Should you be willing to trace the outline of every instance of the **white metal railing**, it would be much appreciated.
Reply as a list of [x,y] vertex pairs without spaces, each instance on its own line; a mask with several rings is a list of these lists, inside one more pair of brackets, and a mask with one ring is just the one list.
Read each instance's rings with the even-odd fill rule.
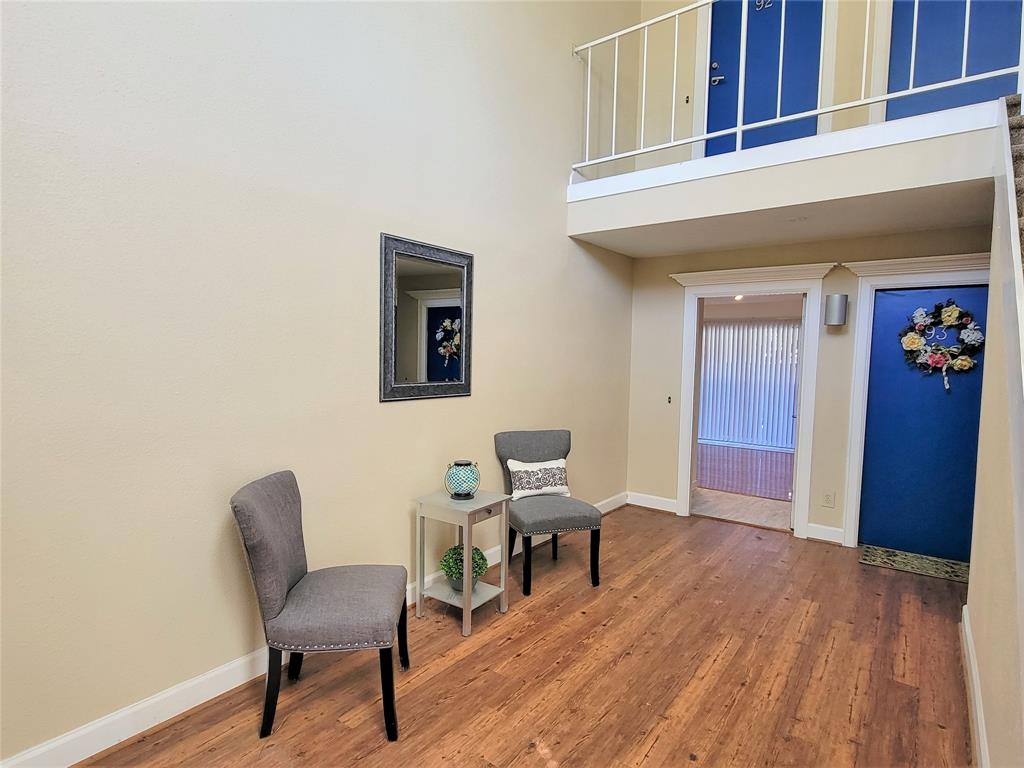
[[[860,76],[860,98],[823,105],[823,87],[825,80],[826,34],[826,12],[843,0],[823,0],[816,108],[792,114],[782,115],[782,92],[787,3],[795,0],[776,0],[781,6],[781,20],[775,117],[745,124],[744,116],[747,58],[747,33],[750,0],[741,2],[739,62],[735,127],[707,132],[708,105],[707,84],[702,82],[704,93],[694,104],[703,104],[702,113],[697,115],[705,129],[703,133],[677,138],[678,67],[680,54],[679,28],[680,17],[707,9],[697,19],[705,28],[695,39],[707,41],[702,49],[682,52],[694,57],[698,76],[710,74],[711,6],[718,0],[698,0],[693,3],[574,48],[574,55],[585,60],[586,72],[585,124],[583,134],[583,159],[571,167],[577,171],[602,164],[674,148],[696,144],[720,137],[736,136],[736,149],[742,149],[743,132],[860,107],[868,107],[913,95],[1012,74],[1020,75],[1021,65],[971,75],[967,75],[969,35],[972,0],[966,0],[962,58],[959,77],[919,86],[915,85],[920,0],[914,0],[908,88],[869,96],[871,35],[877,14],[873,0],[865,0],[863,47]],[[672,23],[674,31],[672,59],[670,126],[667,141],[645,146],[648,98],[648,43],[650,30],[657,25]],[[636,148],[620,152],[618,130],[620,78],[620,41],[628,35],[642,34],[639,85],[639,133]],[[593,56],[596,49],[611,44],[613,58],[610,153],[594,157],[591,151]]]

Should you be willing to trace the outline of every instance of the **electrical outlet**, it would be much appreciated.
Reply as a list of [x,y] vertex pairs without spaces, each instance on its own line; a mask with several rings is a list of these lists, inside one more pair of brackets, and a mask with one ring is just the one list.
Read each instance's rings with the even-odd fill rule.
[[824,492],[822,499],[822,506],[829,508],[835,508],[835,492]]

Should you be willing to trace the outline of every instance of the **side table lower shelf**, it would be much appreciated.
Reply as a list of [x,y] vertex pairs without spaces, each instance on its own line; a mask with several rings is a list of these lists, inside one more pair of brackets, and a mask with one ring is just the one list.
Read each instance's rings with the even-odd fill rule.
[[[463,592],[454,590],[444,578],[436,582],[424,590],[424,596],[438,600],[459,608],[463,608]],[[472,591],[471,598],[471,605],[474,610],[486,602],[501,595],[503,590],[498,586],[479,581]]]

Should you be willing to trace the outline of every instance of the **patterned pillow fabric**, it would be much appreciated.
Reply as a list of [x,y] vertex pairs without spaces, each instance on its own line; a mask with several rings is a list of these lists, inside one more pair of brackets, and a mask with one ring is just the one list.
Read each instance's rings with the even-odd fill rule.
[[507,463],[511,478],[512,488],[512,500],[517,500],[528,496],[545,495],[553,495],[570,496],[567,482],[566,459],[543,462],[530,463],[509,459]]

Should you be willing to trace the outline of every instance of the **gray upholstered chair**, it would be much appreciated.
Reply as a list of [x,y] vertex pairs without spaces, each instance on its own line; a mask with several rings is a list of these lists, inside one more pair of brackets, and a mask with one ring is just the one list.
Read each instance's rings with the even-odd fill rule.
[[[509,503],[508,553],[513,551],[517,533],[523,535],[523,595],[530,595],[532,576],[532,536],[551,534],[552,558],[558,560],[558,533],[588,529],[591,533],[590,550],[592,586],[599,586],[599,560],[601,513],[592,505],[571,497],[552,495],[528,496]],[[524,462],[540,462],[567,458],[571,448],[571,435],[568,430],[503,431],[494,436],[495,449],[503,474],[506,493],[512,493],[512,484],[507,462],[512,459]]]
[[289,650],[288,678],[295,682],[299,677],[304,653],[379,649],[384,715],[387,737],[391,742],[399,738],[394,693],[392,649],[397,635],[401,668],[409,669],[406,629],[406,598],[407,572],[403,566],[375,565],[348,565],[308,571],[301,522],[301,500],[295,476],[291,471],[281,471],[245,485],[231,499],[231,508],[240,530],[264,625],[269,654],[264,711],[260,733],[261,739],[271,733],[278,698],[282,665],[282,651]]

